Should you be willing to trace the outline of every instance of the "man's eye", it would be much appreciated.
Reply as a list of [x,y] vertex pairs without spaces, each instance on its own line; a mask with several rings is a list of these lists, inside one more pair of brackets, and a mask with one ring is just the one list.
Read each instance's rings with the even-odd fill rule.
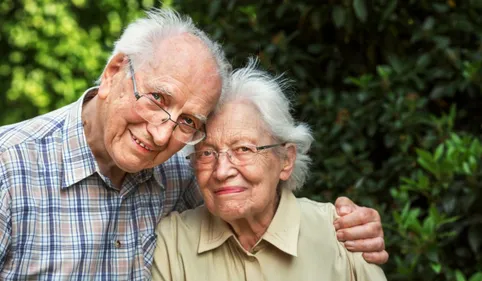
[[163,95],[162,95],[158,93],[151,93],[151,97],[160,104],[164,104],[165,101]]
[[189,125],[193,125],[194,124],[194,120],[192,118],[188,117],[182,117],[182,122]]
[[199,129],[199,123],[201,122],[197,122],[197,120],[192,118],[188,116],[182,116],[178,119],[179,121],[177,122],[188,125],[197,129]]

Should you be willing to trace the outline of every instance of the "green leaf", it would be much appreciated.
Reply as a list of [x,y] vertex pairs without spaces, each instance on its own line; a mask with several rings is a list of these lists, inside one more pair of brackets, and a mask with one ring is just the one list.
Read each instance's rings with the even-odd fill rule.
[[431,266],[434,272],[436,272],[438,274],[440,273],[442,266],[441,264],[437,263],[432,263]]
[[221,0],[213,0],[210,5],[209,8],[209,14],[208,14],[210,18],[214,18],[212,17],[216,16],[220,9],[221,5]]
[[482,281],[482,272],[478,272],[476,273],[470,277],[469,281]]
[[362,22],[366,22],[367,16],[367,10],[365,0],[354,0],[353,5],[355,13],[355,14],[360,21]]
[[428,217],[424,220],[423,225],[423,231],[425,235],[430,236],[432,235],[435,229],[435,225],[434,218],[432,217]]
[[387,19],[393,12],[397,6],[397,0],[390,0],[390,1],[386,8],[384,12],[383,11],[382,19]]
[[433,158],[430,152],[422,149],[417,148],[416,151],[416,152],[419,157],[419,159],[421,159],[425,160],[429,162],[433,162]]
[[444,150],[444,144],[440,144],[437,148],[434,155],[434,160],[437,161],[440,159],[443,154]]
[[464,162],[462,168],[463,166],[463,170],[467,175],[471,175],[472,173],[472,172],[470,168],[468,163],[466,162]]
[[335,6],[333,10],[332,16],[336,27],[338,28],[342,27],[345,23],[346,19],[346,12],[344,8],[340,6]]
[[475,227],[471,227],[473,228],[470,228],[468,234],[468,238],[469,244],[471,248],[474,253],[478,252],[480,245],[481,247],[482,241],[482,236],[480,232]]
[[460,270],[456,270],[455,273],[456,281],[466,281],[466,279],[464,275]]

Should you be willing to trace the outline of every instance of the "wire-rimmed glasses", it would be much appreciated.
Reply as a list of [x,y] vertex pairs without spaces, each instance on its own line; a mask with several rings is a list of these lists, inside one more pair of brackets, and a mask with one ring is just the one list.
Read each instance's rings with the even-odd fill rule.
[[[129,69],[133,85],[134,95],[136,99],[134,106],[137,113],[145,120],[151,124],[158,126],[171,120],[175,125],[172,133],[174,138],[186,144],[195,145],[204,139],[206,135],[204,131],[199,130],[196,126],[196,120],[182,115],[176,121],[172,119],[170,113],[160,106],[158,99],[162,99],[162,95],[157,93],[153,93],[146,95],[142,95],[138,92],[132,64],[131,60],[129,58]],[[201,126],[201,122],[197,122],[197,126]]]
[[210,169],[214,167],[218,160],[221,154],[225,153],[230,162],[235,165],[240,166],[248,165],[253,163],[258,153],[264,150],[280,146],[283,146],[287,143],[279,143],[270,145],[259,146],[248,144],[241,145],[233,147],[223,151],[218,151],[211,149],[195,151],[185,158],[191,161],[191,166],[196,169]]

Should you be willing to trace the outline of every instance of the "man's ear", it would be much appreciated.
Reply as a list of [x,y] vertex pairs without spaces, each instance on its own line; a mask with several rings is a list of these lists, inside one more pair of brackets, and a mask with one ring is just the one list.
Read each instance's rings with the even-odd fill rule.
[[104,99],[106,98],[114,84],[114,76],[124,69],[124,67],[128,62],[127,56],[122,53],[119,53],[112,57],[112,58],[107,65],[104,70],[101,77],[101,82],[99,86],[98,94],[99,98]]
[[280,179],[284,181],[288,180],[293,172],[294,166],[296,159],[297,154],[296,149],[296,145],[291,143],[288,143],[285,145],[286,153],[283,160],[282,158],[283,164],[282,169],[280,173]]

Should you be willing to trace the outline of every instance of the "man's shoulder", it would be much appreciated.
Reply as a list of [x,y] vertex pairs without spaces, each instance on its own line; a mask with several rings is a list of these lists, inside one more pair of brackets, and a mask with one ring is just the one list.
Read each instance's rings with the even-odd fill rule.
[[183,149],[173,155],[165,162],[158,166],[154,167],[155,175],[159,175],[161,177],[177,180],[182,180],[180,181],[188,180],[192,180],[193,176],[193,172],[186,157],[186,153]]
[[65,121],[65,117],[70,107],[69,105],[43,115],[38,116],[28,120],[13,124],[0,127],[0,155],[11,148],[30,142],[34,143],[46,138],[54,135],[59,132],[61,132]]
[[183,149],[179,151],[174,154],[166,161],[157,167],[159,168],[174,167],[186,169],[185,168],[191,169],[189,165],[189,163],[185,156],[189,155],[186,152],[186,148],[183,148]]

